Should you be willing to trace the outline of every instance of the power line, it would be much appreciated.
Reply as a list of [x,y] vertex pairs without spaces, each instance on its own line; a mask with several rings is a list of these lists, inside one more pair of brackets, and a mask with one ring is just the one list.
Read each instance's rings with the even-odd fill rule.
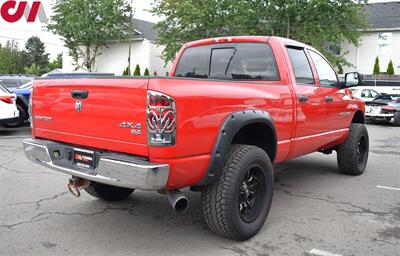
[[[27,39],[18,38],[5,36],[0,36],[0,38],[11,40],[22,41],[26,42],[29,40]],[[47,45],[60,46],[65,47],[63,46],[65,45],[61,44],[46,42],[42,42]]]

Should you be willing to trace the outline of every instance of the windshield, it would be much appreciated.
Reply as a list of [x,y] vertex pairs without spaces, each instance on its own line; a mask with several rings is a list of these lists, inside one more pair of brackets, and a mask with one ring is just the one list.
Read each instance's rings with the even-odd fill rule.
[[192,78],[213,79],[244,80],[280,80],[279,75],[274,55],[271,48],[268,44],[258,43],[242,43],[234,44],[228,43],[226,44],[217,44],[193,47],[186,49],[180,59],[175,72],[175,77],[185,77]]

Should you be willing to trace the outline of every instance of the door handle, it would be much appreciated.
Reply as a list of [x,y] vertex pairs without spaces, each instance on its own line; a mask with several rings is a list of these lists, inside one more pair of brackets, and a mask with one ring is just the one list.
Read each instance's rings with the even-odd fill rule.
[[75,90],[71,91],[71,96],[75,99],[86,99],[88,96],[89,92],[85,90]]
[[308,97],[303,95],[300,95],[298,98],[299,102],[307,102],[308,101]]
[[325,97],[325,102],[333,102],[333,97],[329,96]]

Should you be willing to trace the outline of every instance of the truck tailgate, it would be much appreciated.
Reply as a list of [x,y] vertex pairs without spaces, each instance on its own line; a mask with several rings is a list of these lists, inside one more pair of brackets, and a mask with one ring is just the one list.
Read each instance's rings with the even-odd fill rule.
[[98,79],[89,78],[87,79],[69,79],[41,80],[35,81],[33,92],[32,111],[32,116],[34,127],[33,132],[35,137],[70,143],[84,147],[95,148],[144,156],[148,155],[146,123],[146,107],[148,79],[110,79],[106,78]]

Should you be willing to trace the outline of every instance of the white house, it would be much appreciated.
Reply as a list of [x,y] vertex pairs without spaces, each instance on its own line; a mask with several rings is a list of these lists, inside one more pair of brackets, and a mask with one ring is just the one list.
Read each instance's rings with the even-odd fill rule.
[[[157,37],[157,31],[153,29],[154,23],[149,22],[137,19],[133,20],[135,31],[131,46],[131,71],[133,72],[137,64],[139,64],[141,69],[142,74],[147,67],[150,71],[150,75],[157,71],[157,75],[164,76],[171,68],[173,63],[168,63],[165,67],[165,62],[161,59],[162,47],[156,45]],[[129,40],[110,43],[108,48],[103,49],[101,55],[96,60],[96,64],[95,71],[103,73],[113,73],[116,75],[121,75],[128,65],[129,51]],[[63,72],[71,72],[75,70],[75,67],[71,58],[65,50],[63,57]]]
[[351,63],[354,67],[345,67],[343,72],[357,71],[364,74],[372,74],[376,56],[379,57],[381,72],[386,72],[390,59],[394,63],[395,74],[400,74],[400,2],[388,2],[386,3],[375,3],[366,5],[365,10],[368,16],[369,28],[363,32],[361,39],[360,45],[357,47],[351,44],[343,44],[342,49],[343,53],[349,52],[345,56],[346,60]]

